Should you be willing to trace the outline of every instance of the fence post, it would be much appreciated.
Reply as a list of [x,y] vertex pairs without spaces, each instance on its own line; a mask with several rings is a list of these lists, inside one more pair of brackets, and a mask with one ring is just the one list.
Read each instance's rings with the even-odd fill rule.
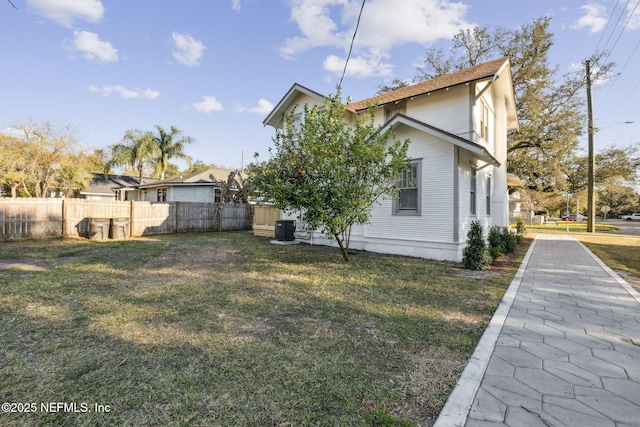
[[179,231],[178,226],[179,228],[179,213],[178,215],[179,203],[177,202],[175,202],[175,233],[178,233]]
[[132,237],[136,237],[134,236],[135,224],[134,226],[135,220],[135,213],[134,215],[135,209],[134,204],[134,200],[131,200],[130,203],[130,231],[129,235]]
[[67,224],[68,210],[67,212],[68,206],[67,200],[65,197],[62,201],[62,235],[63,239],[68,237],[68,228]]

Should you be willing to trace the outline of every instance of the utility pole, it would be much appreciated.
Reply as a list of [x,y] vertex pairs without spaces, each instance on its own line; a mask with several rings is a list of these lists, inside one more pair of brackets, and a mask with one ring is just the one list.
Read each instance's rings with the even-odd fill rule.
[[590,60],[586,60],[586,83],[587,97],[588,119],[588,195],[587,232],[591,233],[595,233],[595,199],[594,195],[595,179],[595,165],[594,142],[593,108],[592,103],[591,85],[590,64]]

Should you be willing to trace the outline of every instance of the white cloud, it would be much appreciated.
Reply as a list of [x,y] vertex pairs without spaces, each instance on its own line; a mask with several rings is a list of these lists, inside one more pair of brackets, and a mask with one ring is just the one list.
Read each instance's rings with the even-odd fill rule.
[[[383,56],[366,57],[362,56],[360,57],[350,57],[345,76],[352,76],[362,78],[376,76],[388,76],[392,74],[393,68],[392,64],[382,62]],[[346,58],[341,58],[335,55],[330,55],[323,63],[324,69],[336,75],[341,75],[344,69]]]
[[156,99],[160,94],[160,92],[149,89],[144,90],[136,88],[132,89],[129,89],[121,85],[109,85],[98,87],[100,86],[92,85],[88,87],[91,92],[101,93],[105,96],[109,96],[113,93],[117,93],[124,99]]
[[272,103],[265,99],[259,99],[257,105],[253,107],[250,107],[239,105],[234,109],[239,112],[246,112],[255,113],[261,115],[267,115],[273,110],[274,106]]
[[203,96],[203,100],[201,102],[195,103],[191,106],[197,111],[207,113],[213,111],[223,111],[223,106],[215,97],[211,96]]
[[[468,6],[462,3],[449,0],[371,0],[365,4],[361,21],[355,41],[353,57],[349,63],[348,72],[352,75],[368,76],[373,75],[386,75],[391,72],[391,65],[383,62],[390,57],[390,51],[396,46],[413,43],[427,45],[441,39],[449,39],[461,29],[472,26],[464,18]],[[301,53],[317,47],[331,47],[343,50],[345,59],[350,44],[361,7],[361,0],[289,0],[291,11],[291,20],[297,23],[301,34],[287,39],[280,48],[280,54],[286,58],[292,58]],[[340,75],[345,62],[336,55],[331,55],[323,62],[326,70]]]
[[242,6],[242,3],[246,0],[231,0],[232,5],[232,9],[236,11],[240,11]]
[[188,66],[196,66],[200,65],[200,60],[203,55],[203,51],[207,48],[199,41],[194,39],[191,35],[174,32],[172,34],[173,43],[175,48],[173,52],[173,57],[178,60],[181,64]]
[[608,20],[606,16],[607,13],[605,5],[595,4],[589,4],[579,7],[583,12],[583,14],[577,22],[571,26],[572,29],[579,30],[585,28],[589,29],[589,33],[594,33],[599,32],[605,29]]
[[76,20],[80,20],[92,23],[96,23],[100,21],[104,15],[105,9],[100,0],[27,0],[28,7],[35,13],[58,23],[66,27],[71,27]]
[[628,21],[627,28],[632,29],[640,29],[640,8],[637,2],[634,6],[632,3],[628,4],[627,13],[627,17]]
[[68,47],[69,49],[81,52],[84,54],[84,58],[90,61],[103,64],[105,63],[118,61],[119,58],[117,49],[113,48],[111,44],[108,42],[100,40],[96,33],[85,31],[74,31],[74,39],[72,45]]

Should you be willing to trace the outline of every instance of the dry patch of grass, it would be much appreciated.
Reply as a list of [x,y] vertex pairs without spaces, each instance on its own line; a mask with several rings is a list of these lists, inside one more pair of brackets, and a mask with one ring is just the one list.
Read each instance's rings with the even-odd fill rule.
[[0,413],[2,425],[203,425],[230,426],[428,425],[437,416],[512,278],[517,263],[509,258],[493,271],[480,276],[462,275],[458,265],[406,258],[367,254],[355,255],[351,263],[343,263],[337,250],[306,246],[278,246],[244,232],[172,235],[123,241],[51,240],[0,244],[0,343],[5,355],[0,370],[0,394],[3,402],[68,402],[109,405],[110,412]]
[[616,235],[596,233],[597,234],[579,234],[573,235],[586,246],[607,265],[619,274],[632,286],[640,292],[640,236],[624,235]]

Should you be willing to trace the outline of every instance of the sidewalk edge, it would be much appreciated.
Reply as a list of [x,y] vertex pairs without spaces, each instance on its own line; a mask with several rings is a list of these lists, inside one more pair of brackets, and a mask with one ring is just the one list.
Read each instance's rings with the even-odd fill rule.
[[536,235],[511,283],[497,308],[471,357],[433,426],[434,427],[460,427],[464,426],[492,354],[499,335],[515,298],[531,255],[536,245],[538,239]]

